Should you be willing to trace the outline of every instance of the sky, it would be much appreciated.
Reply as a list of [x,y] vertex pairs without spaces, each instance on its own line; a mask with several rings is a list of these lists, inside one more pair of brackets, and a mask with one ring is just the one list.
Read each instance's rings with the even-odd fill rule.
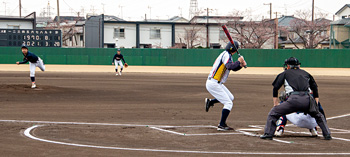
[[[187,19],[189,19],[190,0],[59,0],[60,14],[62,16],[77,16],[79,11],[80,16],[85,15],[88,13],[93,13],[117,16],[126,20],[136,21],[145,19],[145,13],[148,19],[168,19],[174,16],[181,16]],[[312,0],[198,0],[198,8],[204,16],[205,14],[204,8],[209,8],[210,12],[209,15],[216,16],[216,15],[223,16],[232,14],[235,11],[243,11],[248,10],[252,17],[256,19],[269,18],[269,5],[263,5],[267,3],[272,3],[272,12],[279,12],[278,16],[287,15],[293,15],[298,10],[311,10],[312,4]],[[47,12],[48,3],[50,3],[50,8],[51,16],[53,17],[57,15],[57,0],[22,0],[22,15],[27,15],[35,11],[39,17],[44,10]],[[320,12],[327,13],[329,19],[332,19],[334,14],[342,7],[346,4],[350,4],[350,0],[315,0],[315,12]],[[19,16],[18,0],[0,0],[0,15],[15,16]]]

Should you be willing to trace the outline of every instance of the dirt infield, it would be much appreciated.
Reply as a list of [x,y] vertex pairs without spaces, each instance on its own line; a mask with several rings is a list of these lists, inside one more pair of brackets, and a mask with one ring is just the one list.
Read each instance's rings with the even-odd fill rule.
[[350,124],[348,123],[350,110],[348,103],[348,94],[350,90],[350,84],[348,77],[338,76],[315,76],[320,92],[320,100],[326,112],[328,123],[335,139],[326,141],[319,137],[315,138],[309,137],[308,130],[289,126],[284,137],[274,138],[278,141],[266,141],[252,135],[262,134],[261,128],[265,123],[267,114],[271,108],[272,82],[275,75],[264,75],[232,74],[226,84],[235,96],[234,106],[227,123],[237,131],[224,133],[216,131],[215,127],[218,123],[221,113],[222,105],[218,104],[207,113],[204,108],[204,97],[211,97],[205,88],[206,74],[187,74],[126,72],[121,76],[116,76],[112,73],[100,72],[81,73],[63,72],[37,72],[37,89],[33,90],[30,87],[29,71],[19,71],[11,72],[1,71],[0,76],[0,147],[1,156],[119,156],[197,156],[232,155],[325,155],[350,155]]

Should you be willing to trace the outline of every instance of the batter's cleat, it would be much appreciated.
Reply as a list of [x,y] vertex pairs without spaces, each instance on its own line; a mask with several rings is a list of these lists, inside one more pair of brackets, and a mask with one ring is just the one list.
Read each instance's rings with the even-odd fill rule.
[[324,137],[325,140],[331,140],[332,138],[330,134],[326,135]]
[[116,73],[116,77],[117,76],[120,74]]
[[312,137],[317,137],[318,135],[318,133],[316,127],[312,129],[309,129],[310,133],[311,133]]
[[215,106],[210,103],[211,99],[205,98],[205,106],[206,112],[208,112],[210,107],[212,107]]
[[33,82],[31,87],[32,89],[36,88],[36,84],[34,83]]
[[230,127],[225,124],[224,126],[218,125],[218,126],[217,130],[220,131],[230,131],[234,130],[234,129]]
[[279,137],[283,135],[284,131],[284,128],[283,127],[280,127],[276,130],[275,135],[275,136]]
[[265,134],[260,136],[260,139],[271,140],[273,139],[273,136],[272,135],[268,135],[266,132]]

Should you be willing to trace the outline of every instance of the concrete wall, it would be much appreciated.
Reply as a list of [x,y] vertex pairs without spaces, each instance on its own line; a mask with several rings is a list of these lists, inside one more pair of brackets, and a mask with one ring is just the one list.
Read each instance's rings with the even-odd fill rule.
[[[117,47],[130,48],[136,47],[136,24],[132,24],[114,23],[105,23],[104,34],[104,39],[105,43],[117,43]],[[118,41],[115,40],[114,35],[114,28],[124,28],[125,30],[125,37],[123,38],[118,38]]]

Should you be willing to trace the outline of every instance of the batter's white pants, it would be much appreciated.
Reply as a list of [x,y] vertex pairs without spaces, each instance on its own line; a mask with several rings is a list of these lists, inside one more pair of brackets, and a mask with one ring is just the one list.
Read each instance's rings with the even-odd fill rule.
[[304,113],[298,113],[300,114],[295,113],[291,113],[291,114],[286,115],[287,118],[290,122],[299,127],[304,128],[312,129],[316,127],[317,126],[317,122],[316,122],[315,118],[311,117],[309,114],[305,115]]
[[206,81],[206,88],[211,95],[216,98],[219,102],[223,104],[224,106],[223,108],[231,111],[232,107],[233,107],[233,103],[234,97],[230,91],[222,84],[220,83],[218,83],[213,79]]
[[35,63],[33,63],[29,62],[30,72],[30,77],[35,77],[35,71],[36,67],[38,67],[42,70],[40,71],[45,71],[45,66],[42,59],[39,57],[37,62]]
[[115,69],[118,69],[118,65],[120,65],[121,69],[123,68],[123,64],[121,60],[119,61],[115,60],[114,63],[115,61]]

